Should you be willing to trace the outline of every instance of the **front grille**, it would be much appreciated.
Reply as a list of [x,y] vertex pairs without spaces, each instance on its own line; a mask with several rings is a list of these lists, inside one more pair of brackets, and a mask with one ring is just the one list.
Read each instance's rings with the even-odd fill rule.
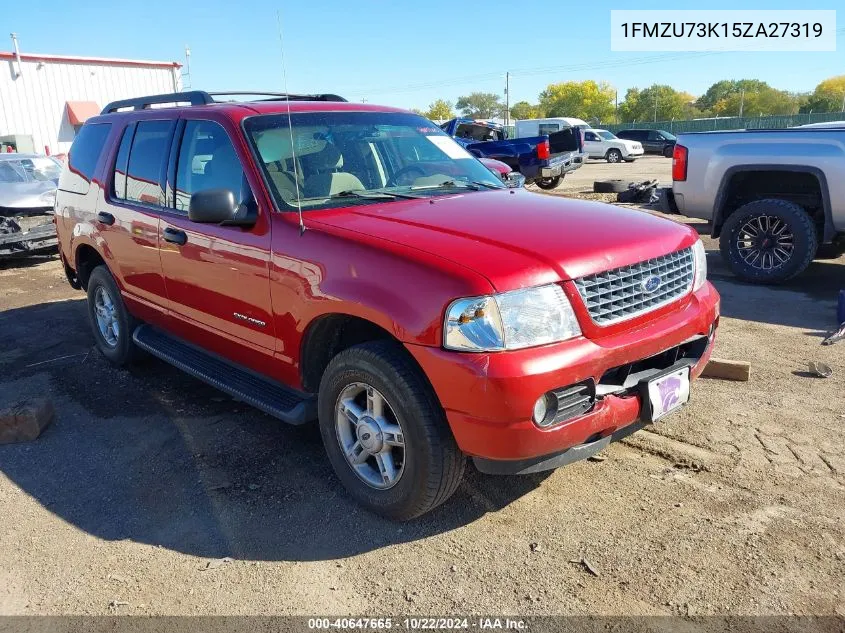
[[[575,283],[593,321],[599,325],[608,325],[636,317],[661,307],[690,292],[694,275],[693,257],[691,247],[667,255],[577,279]],[[659,284],[651,293],[646,290],[646,281],[659,276]]]

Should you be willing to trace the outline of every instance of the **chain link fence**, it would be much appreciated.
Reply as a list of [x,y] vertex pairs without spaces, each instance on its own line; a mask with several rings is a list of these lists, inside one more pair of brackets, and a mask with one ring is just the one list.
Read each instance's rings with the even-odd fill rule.
[[827,113],[815,113],[775,116],[747,117],[722,117],[690,120],[648,121],[607,125],[601,126],[613,132],[625,129],[659,129],[668,131],[674,134],[686,132],[698,132],[718,130],[753,129],[779,129],[812,123],[845,120],[845,112],[831,112]]

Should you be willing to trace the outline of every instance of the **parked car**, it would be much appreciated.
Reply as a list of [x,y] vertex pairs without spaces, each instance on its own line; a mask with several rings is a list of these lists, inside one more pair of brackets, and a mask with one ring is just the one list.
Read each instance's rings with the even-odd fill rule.
[[632,162],[638,157],[643,155],[644,151],[642,145],[636,141],[620,139],[608,130],[598,129],[585,129],[584,134],[584,150],[590,158],[597,158],[604,159],[611,163],[617,163],[623,161]]
[[53,208],[56,197],[56,188],[62,168],[62,164],[51,157],[32,154],[2,153],[0,157],[0,258],[18,257],[39,254],[56,248],[57,241],[53,217]]
[[500,178],[505,185],[510,188],[519,188],[525,186],[525,177],[518,172],[512,171],[509,165],[498,160],[486,158],[480,158],[479,160],[482,164],[493,172],[496,176]]
[[470,119],[458,118],[443,123],[441,128],[476,157],[492,158],[508,164],[512,171],[517,171],[525,177],[527,183],[534,183],[542,189],[552,189],[558,186],[565,174],[580,167],[583,161],[581,136],[577,129],[571,127],[550,135],[545,134],[526,138],[507,139],[503,127],[495,123]]
[[719,238],[722,257],[734,273],[743,280],[758,283],[779,283],[798,275],[817,257],[836,257],[845,252],[845,129],[845,125],[836,128],[794,128],[786,130],[755,130],[682,134],[674,150],[673,167],[673,192],[679,213],[708,220],[712,223],[712,235]]
[[677,137],[670,133],[664,130],[652,129],[630,129],[616,132],[617,138],[624,139],[640,142],[646,153],[656,153],[668,158],[672,157]]
[[59,186],[57,213],[61,258],[70,284],[86,290],[94,341],[106,359],[123,366],[142,349],[287,423],[302,424],[316,419],[331,466],[352,497],[372,511],[400,520],[418,516],[448,499],[460,482],[468,456],[483,473],[534,473],[581,459],[687,403],[691,380],[700,374],[710,355],[719,314],[719,296],[706,279],[705,252],[696,232],[687,226],[633,210],[510,189],[443,131],[417,114],[393,108],[339,101],[335,95],[270,95],[249,103],[216,102],[208,93],[195,91],[114,102],[81,126]]

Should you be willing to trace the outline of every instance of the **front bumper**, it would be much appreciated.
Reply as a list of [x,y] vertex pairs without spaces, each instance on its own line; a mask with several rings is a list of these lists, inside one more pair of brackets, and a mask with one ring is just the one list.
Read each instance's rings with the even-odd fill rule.
[[[407,345],[430,380],[445,411],[453,433],[461,450],[475,458],[490,472],[493,467],[485,462],[506,460],[514,463],[500,465],[505,472],[530,472],[531,464],[546,461],[569,449],[614,435],[641,419],[642,401],[637,388],[602,394],[602,378],[616,368],[658,355],[696,337],[710,336],[710,343],[691,367],[691,379],[698,376],[709,358],[719,312],[719,296],[708,282],[680,309],[669,312],[631,330],[594,339],[581,337],[561,343],[523,350],[483,354],[462,353],[424,346]],[[590,412],[548,428],[537,427],[531,419],[534,402],[544,393],[591,379],[598,385],[599,394]],[[574,452],[586,458],[588,450]]]

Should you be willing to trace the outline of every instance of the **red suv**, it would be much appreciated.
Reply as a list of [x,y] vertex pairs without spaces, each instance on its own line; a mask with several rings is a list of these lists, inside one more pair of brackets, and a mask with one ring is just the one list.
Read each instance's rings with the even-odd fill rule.
[[252,102],[219,102],[207,92],[192,92],[116,102],[81,127],[59,185],[56,214],[61,256],[71,285],[87,291],[93,333],[101,353],[120,366],[142,349],[290,424],[318,420],[329,461],[350,495],[371,510],[399,520],[415,517],[445,501],[459,485],[467,456],[484,473],[515,474],[550,469],[592,455],[616,439],[655,421],[688,401],[690,380],[700,373],[710,354],[719,313],[719,297],[707,279],[705,253],[697,234],[688,227],[641,212],[504,188],[500,180],[430,121],[404,110],[346,102],[334,95],[266,95]]

